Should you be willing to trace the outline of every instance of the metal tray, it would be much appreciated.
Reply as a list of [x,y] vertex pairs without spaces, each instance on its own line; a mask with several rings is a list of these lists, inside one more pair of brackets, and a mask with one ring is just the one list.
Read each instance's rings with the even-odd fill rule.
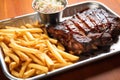
[[[111,46],[108,52],[101,52],[98,54],[92,54],[92,57],[91,55],[87,55],[87,57],[85,56],[80,56],[81,60],[71,65],[61,68],[52,71],[47,73],[48,74],[43,74],[29,78],[25,79],[28,80],[33,80],[40,79],[50,76],[54,75],[58,73],[62,72],[78,67],[92,62],[108,57],[119,53],[120,51],[120,47],[119,49],[120,43],[120,36],[118,40],[118,41]],[[111,14],[113,14],[119,17],[120,17],[119,15],[118,15],[106,6],[103,4],[99,2],[95,1],[84,1],[86,2],[77,3],[79,4],[68,5],[68,7],[64,10],[63,15],[63,20],[70,17],[74,14],[85,9],[90,8],[102,8],[106,10]],[[27,23],[34,23],[36,21],[40,21],[40,20],[39,16],[37,12],[29,14],[26,15],[20,16],[17,17],[4,20],[1,20],[0,23],[0,28],[4,28],[5,25],[10,26],[18,26],[23,25]],[[0,49],[0,62],[3,69],[3,71],[8,78],[12,80],[18,80],[21,78],[17,78],[11,75],[8,70],[4,60],[4,55]]]

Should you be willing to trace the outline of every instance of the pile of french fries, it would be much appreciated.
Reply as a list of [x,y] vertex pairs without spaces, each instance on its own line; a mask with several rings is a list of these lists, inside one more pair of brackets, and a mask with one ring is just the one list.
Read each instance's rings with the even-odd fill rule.
[[27,78],[32,77],[37,75],[46,73],[53,70],[66,66],[72,64],[77,61],[78,61],[79,57],[66,52],[65,53],[65,48],[55,39],[49,37],[47,34],[45,27],[42,26],[42,24],[40,24],[37,22],[33,24],[26,24],[22,26],[19,27],[5,26],[5,29],[0,29],[0,45],[2,49],[3,50],[5,63],[6,63],[11,74],[16,77],[21,78]]

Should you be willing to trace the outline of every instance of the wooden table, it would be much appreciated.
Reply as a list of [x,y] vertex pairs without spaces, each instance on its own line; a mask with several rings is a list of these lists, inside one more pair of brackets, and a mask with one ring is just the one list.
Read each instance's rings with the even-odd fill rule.
[[[45,80],[120,80],[120,54],[115,55],[108,58],[103,59],[89,64],[76,68],[60,74],[58,74],[54,76],[50,77],[47,79]],[[32,0],[0,0],[0,20],[3,19],[4,19],[20,15],[29,13],[33,12],[31,5]],[[103,3],[109,7],[118,14],[120,15],[120,0],[96,0],[101,2]],[[0,68],[0,80],[8,80],[3,73],[1,67]],[[69,4],[77,3],[82,1],[86,1],[84,0],[68,0]]]

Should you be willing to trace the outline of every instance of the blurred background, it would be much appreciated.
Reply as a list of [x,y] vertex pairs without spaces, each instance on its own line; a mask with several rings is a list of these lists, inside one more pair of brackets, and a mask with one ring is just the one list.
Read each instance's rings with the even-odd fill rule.
[[[2,19],[9,18],[21,15],[29,13],[32,13],[33,11],[32,6],[31,8],[32,0],[0,0],[0,21]],[[113,9],[111,10],[113,10],[119,14],[120,14],[120,11],[117,10],[120,10],[119,8],[120,6],[119,7],[120,3],[120,0],[97,0],[95,1],[99,1],[105,4],[111,8]],[[68,0],[69,5],[72,4],[77,3],[83,1],[88,1],[86,0]]]

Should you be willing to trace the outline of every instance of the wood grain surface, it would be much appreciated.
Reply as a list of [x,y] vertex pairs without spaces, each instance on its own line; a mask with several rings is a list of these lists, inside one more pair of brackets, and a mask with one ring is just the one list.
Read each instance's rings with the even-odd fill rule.
[[[103,59],[89,64],[83,66],[70,70],[63,73],[58,74],[50,77],[44,80],[120,80],[120,54],[118,54],[113,56],[112,56],[108,58]],[[31,6],[32,0],[0,0],[0,20],[13,17],[21,15],[30,13],[34,12]],[[95,1],[99,1],[103,3],[113,10],[115,12],[120,15],[120,0],[97,0]],[[0,68],[0,80],[8,80],[8,78],[6,78],[2,70],[1,65]],[[70,6],[70,4],[78,3],[82,1],[86,1],[84,0],[68,0]]]

